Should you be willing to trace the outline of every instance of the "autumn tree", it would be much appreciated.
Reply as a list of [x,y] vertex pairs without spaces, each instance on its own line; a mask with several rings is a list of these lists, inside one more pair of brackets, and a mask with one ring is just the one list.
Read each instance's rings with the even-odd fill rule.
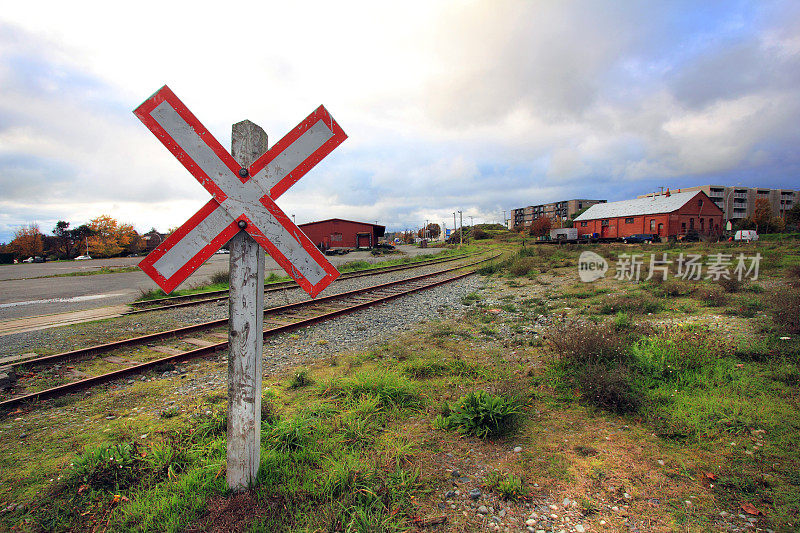
[[410,231],[404,231],[406,232],[402,232],[400,237],[402,242],[406,244],[413,244],[414,242],[414,233]]
[[11,251],[20,257],[27,257],[41,255],[43,251],[43,239],[38,224],[34,223],[26,226],[22,226],[14,233],[14,239],[10,244]]
[[93,233],[88,240],[91,254],[101,257],[110,257],[118,255],[125,251],[138,251],[141,247],[141,238],[135,230],[132,225],[125,223],[120,223],[109,215],[102,215],[90,221],[89,226]]
[[530,235],[532,236],[541,237],[549,234],[552,224],[552,220],[548,217],[540,217],[533,221],[530,227]]
[[753,215],[750,218],[753,225],[758,233],[767,233],[780,232],[785,229],[785,221],[781,218],[774,216],[770,202],[764,198],[756,199]]
[[756,232],[760,229],[764,230],[770,223],[773,217],[773,214],[771,206],[768,200],[763,198],[758,198],[755,202],[754,212],[752,217],[756,227]]

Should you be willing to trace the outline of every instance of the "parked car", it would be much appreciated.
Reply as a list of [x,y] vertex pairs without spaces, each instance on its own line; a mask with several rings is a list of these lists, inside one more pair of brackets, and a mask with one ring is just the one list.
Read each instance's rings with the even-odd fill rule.
[[758,240],[759,236],[755,230],[737,230],[734,236],[734,241],[754,241]]
[[677,242],[700,242],[700,237],[699,233],[695,230],[690,229],[684,234],[677,236]]
[[75,260],[89,260],[93,258],[89,255],[80,255],[75,258]]
[[661,242],[661,238],[655,234],[635,234],[623,238],[623,243],[644,243]]
[[33,263],[34,261],[34,257],[29,257],[26,259],[22,260],[23,263]]
[[34,256],[33,259],[33,263],[42,263],[46,262],[46,257],[42,256]]
[[222,248],[215,252],[215,254],[229,254],[230,252],[229,250]]

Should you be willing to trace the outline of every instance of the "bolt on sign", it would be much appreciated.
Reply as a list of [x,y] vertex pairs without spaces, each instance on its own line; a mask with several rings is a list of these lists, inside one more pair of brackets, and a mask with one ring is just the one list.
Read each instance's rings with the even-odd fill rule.
[[135,114],[211,195],[211,200],[143,260],[139,265],[165,292],[170,293],[223,245],[230,241],[230,275],[228,364],[227,484],[232,490],[242,490],[255,483],[260,462],[260,445],[263,339],[264,248],[305,291],[314,297],[338,277],[339,273],[309,239],[276,204],[275,200],[346,139],[346,135],[324,107],[320,106],[269,150],[265,131],[248,120],[233,125],[232,153],[228,153],[168,87],[164,86],[135,110]]
[[313,112],[275,145],[246,168],[241,167],[168,87],[164,86],[133,112],[212,196],[211,200],[143,260],[139,265],[165,292],[170,293],[241,229],[250,234],[307,293],[314,297],[340,275],[310,240],[275,203],[274,201],[348,137],[323,106]]

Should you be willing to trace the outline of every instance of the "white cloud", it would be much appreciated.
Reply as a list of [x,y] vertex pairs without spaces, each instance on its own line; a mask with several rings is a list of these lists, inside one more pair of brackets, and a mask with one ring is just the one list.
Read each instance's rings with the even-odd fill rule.
[[0,209],[0,241],[8,239],[9,229],[34,217],[48,227],[61,217],[79,224],[105,211],[144,230],[178,225],[207,200],[207,193],[133,116],[131,110],[166,82],[224,145],[230,144],[230,124],[247,117],[265,127],[273,144],[319,104],[324,103],[351,137],[278,202],[300,222],[335,216],[376,220],[393,228],[421,226],[425,219],[451,220],[456,209],[485,220],[501,219],[503,209],[569,197],[629,197],[655,181],[719,179],[754,171],[769,185],[789,185],[785,167],[797,169],[800,63],[800,11],[787,2],[737,6],[714,2],[700,13],[694,3],[527,2],[510,0],[441,2],[417,1],[394,4],[375,2],[235,2],[223,5],[194,2],[140,2],[124,13],[108,2],[82,3],[82,10],[61,2],[8,4],[0,15],[0,184],[5,192]]

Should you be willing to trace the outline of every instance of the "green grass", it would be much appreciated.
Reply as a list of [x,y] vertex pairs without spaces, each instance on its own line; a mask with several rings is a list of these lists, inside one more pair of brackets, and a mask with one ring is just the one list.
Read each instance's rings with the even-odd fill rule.
[[523,403],[519,397],[503,394],[499,395],[480,390],[468,393],[452,405],[446,404],[442,412],[434,422],[437,427],[456,430],[460,433],[481,438],[489,438],[503,435],[514,429],[522,412]]
[[319,392],[322,396],[350,400],[356,400],[363,395],[370,395],[379,399],[381,405],[385,407],[406,407],[419,405],[421,401],[417,385],[405,377],[395,372],[384,370],[365,370],[352,376],[334,379],[328,379],[318,385]]

